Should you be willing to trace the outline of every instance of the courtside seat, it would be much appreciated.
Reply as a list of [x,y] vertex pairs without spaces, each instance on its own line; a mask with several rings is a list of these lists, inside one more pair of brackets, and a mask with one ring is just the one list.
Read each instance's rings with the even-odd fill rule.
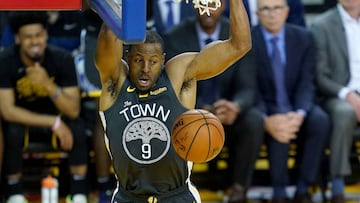
[[[41,137],[36,135],[36,133],[29,133],[27,132],[24,137],[24,144],[23,153],[24,165],[23,172],[24,188],[26,188],[26,191],[30,193],[34,193],[38,194],[40,191],[40,181],[45,175],[50,174],[58,178],[59,182],[59,189],[60,195],[65,196],[68,189],[68,180],[67,176],[69,175],[68,162],[68,153],[62,150],[59,144],[56,134],[52,134],[52,136],[47,139]],[[83,92],[81,94],[82,100],[85,100],[90,97],[95,97],[100,95],[99,92],[91,92],[87,93]],[[90,159],[93,156],[90,150],[89,155]]]
[[356,128],[353,139],[353,144],[351,152],[351,160],[352,172],[353,172],[352,176],[354,180],[355,181],[360,182],[360,123]]
[[23,178],[24,188],[26,188],[26,194],[39,194],[41,186],[40,183],[43,177],[49,174],[51,174],[59,179],[59,191],[61,195],[65,195],[65,191],[67,190],[67,182],[63,182],[67,180],[67,178],[65,178],[68,174],[68,167],[67,160],[68,154],[60,149],[57,142],[57,138],[55,134],[52,135],[51,138],[43,140],[37,138],[37,134],[30,134],[26,133],[24,139],[23,157],[24,161],[23,174]]

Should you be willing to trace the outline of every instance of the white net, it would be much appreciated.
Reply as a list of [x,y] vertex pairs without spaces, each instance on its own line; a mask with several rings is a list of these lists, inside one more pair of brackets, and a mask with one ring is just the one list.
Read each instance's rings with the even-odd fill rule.
[[[210,16],[210,12],[211,10],[215,10],[220,7],[221,7],[221,0],[192,0],[192,1],[194,8],[199,9],[200,16],[206,13],[209,17]],[[175,0],[176,2],[180,2],[182,0]],[[190,0],[185,0],[187,4]]]

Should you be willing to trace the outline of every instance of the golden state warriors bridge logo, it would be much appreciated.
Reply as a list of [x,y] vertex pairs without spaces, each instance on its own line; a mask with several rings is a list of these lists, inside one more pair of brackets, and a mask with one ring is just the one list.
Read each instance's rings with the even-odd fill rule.
[[169,150],[170,146],[170,134],[167,128],[164,123],[157,119],[153,117],[142,117],[135,119],[128,124],[124,131],[122,143],[125,151],[129,157],[129,158],[138,163],[143,164],[151,164],[157,162],[165,156]]

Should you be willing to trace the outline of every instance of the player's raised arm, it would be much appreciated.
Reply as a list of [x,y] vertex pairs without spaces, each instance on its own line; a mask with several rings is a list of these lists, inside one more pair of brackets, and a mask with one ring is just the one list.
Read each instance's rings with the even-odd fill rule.
[[197,80],[206,79],[214,76],[222,72],[227,68],[246,54],[251,48],[251,36],[249,22],[247,14],[243,4],[243,0],[230,0],[230,34],[229,39],[222,41],[218,41],[210,44],[203,49],[192,61],[189,66],[185,77],[196,77]]
[[111,29],[104,23],[103,24],[99,33],[98,38],[97,46],[95,56],[95,64],[99,72],[101,81],[103,86],[111,80],[117,80],[119,76],[119,68],[123,69],[124,67],[121,59],[123,54],[123,45],[122,41],[118,39]]

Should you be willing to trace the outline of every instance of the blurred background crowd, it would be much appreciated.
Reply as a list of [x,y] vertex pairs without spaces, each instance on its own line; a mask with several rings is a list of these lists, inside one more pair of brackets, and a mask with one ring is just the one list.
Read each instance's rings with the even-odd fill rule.
[[[212,79],[199,82],[196,108],[206,109],[214,113],[224,125],[226,137],[225,147],[219,157],[207,163],[194,165],[193,182],[202,190],[221,191],[221,196],[215,195],[218,202],[242,203],[264,199],[276,203],[290,202],[309,203],[319,201],[337,203],[349,201],[346,185],[359,183],[360,165],[360,127],[360,0],[329,0],[315,1],[287,0],[243,0],[251,24],[252,49],[247,55],[222,74]],[[93,59],[102,19],[84,1],[82,11],[38,11],[28,19],[23,11],[0,11],[0,163],[1,183],[0,190],[1,202],[22,203],[33,200],[32,194],[40,194],[40,179],[50,173],[59,179],[61,196],[72,202],[109,202],[116,182],[112,172],[111,161],[104,143],[104,133],[97,111],[100,81]],[[208,15],[201,15],[190,5],[183,1],[176,3],[171,0],[147,0],[147,29],[156,31],[163,37],[166,61],[183,52],[198,51],[213,41],[225,39],[229,36],[229,10],[227,0],[221,0],[222,6]],[[25,71],[27,53],[40,53],[45,49],[46,57]],[[250,193],[251,189],[258,185],[270,187],[270,196]],[[24,27],[32,22],[42,25],[45,31],[33,34],[31,28]],[[314,194],[319,191],[323,194],[321,199],[316,199]],[[356,185],[358,200],[360,199],[360,185]],[[59,72],[47,67],[59,67]],[[289,192],[289,186],[293,186],[294,190]],[[91,201],[94,192],[96,197]],[[35,85],[35,81],[43,85]]]

